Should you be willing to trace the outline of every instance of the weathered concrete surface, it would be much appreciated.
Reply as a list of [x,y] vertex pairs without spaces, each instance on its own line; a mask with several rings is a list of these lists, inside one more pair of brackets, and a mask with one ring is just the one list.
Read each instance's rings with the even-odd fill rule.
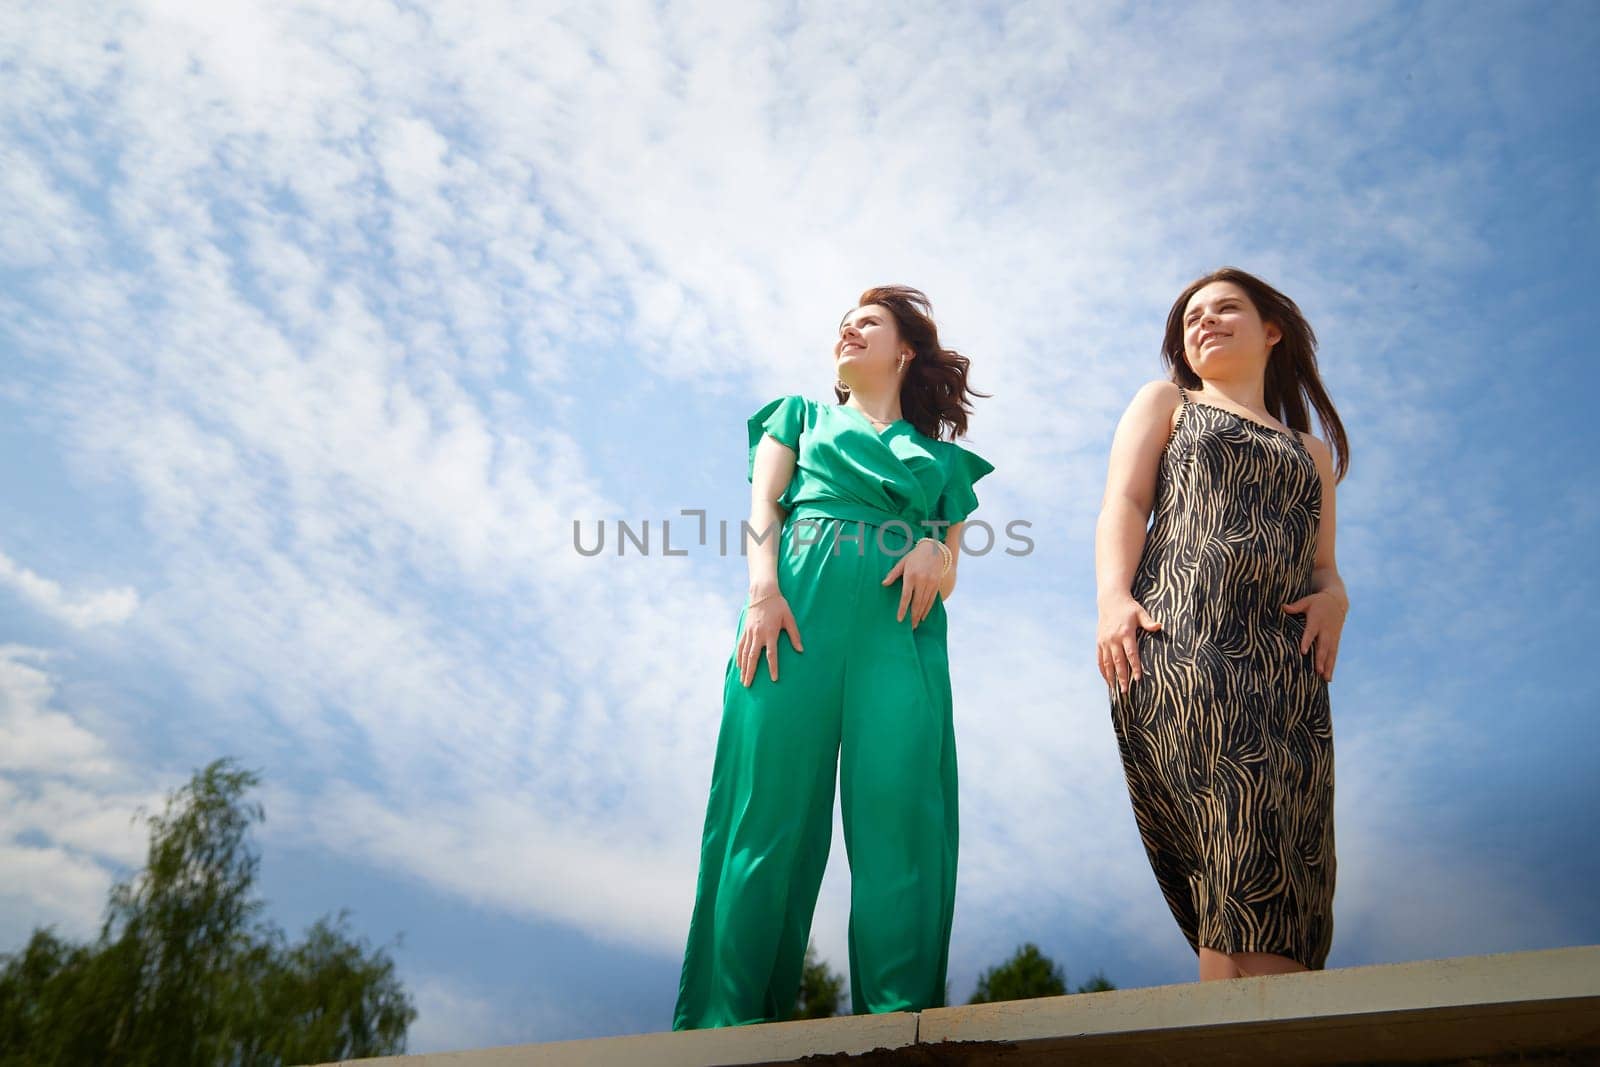
[[606,1067],[626,1065],[673,1067],[791,1063],[813,1056],[864,1054],[879,1048],[899,1049],[915,1044],[918,1018],[915,1013],[892,1013],[676,1033],[661,1033],[505,1047],[481,1050],[344,1061],[362,1067]]
[[1223,982],[1187,984],[902,1013],[680,1033],[655,1034],[355,1061],[366,1067],[607,1067],[611,1065],[846,1064],[854,1067],[1003,1064],[1205,1065],[1248,1064],[1314,1065],[1360,1063],[1423,1064],[1600,1063],[1600,945],[1574,948],[1347,969]]
[[[1588,1050],[1600,1061],[1600,947],[1577,948],[1347,969],[1222,982],[1192,984],[932,1010],[920,1014],[919,1043],[954,1053],[949,1063],[1245,1064],[1430,1063]],[[961,1057],[958,1042],[990,1044]]]

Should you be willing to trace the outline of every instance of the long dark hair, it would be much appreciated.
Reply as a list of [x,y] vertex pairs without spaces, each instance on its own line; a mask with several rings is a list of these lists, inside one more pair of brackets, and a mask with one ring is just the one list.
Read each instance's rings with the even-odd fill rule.
[[1230,282],[1245,291],[1263,321],[1274,324],[1283,336],[1271,349],[1265,371],[1264,400],[1267,411],[1295,431],[1311,432],[1307,402],[1314,408],[1334,453],[1336,479],[1341,479],[1349,472],[1349,445],[1345,429],[1321,381],[1316,360],[1317,339],[1309,323],[1292,299],[1253,275],[1233,267],[1222,267],[1191,282],[1175,301],[1167,319],[1161,354],[1173,381],[1186,388],[1199,389],[1202,381],[1187,362],[1184,345],[1184,316],[1188,302],[1200,289],[1215,282]]
[[[970,360],[956,351],[941,347],[929,299],[919,290],[905,286],[880,286],[867,289],[860,295],[856,308],[874,304],[886,308],[895,320],[901,339],[911,346],[916,356],[909,364],[901,386],[900,401],[903,417],[926,437],[952,439],[966,434],[971,405],[969,398],[991,396],[971,388],[967,382]],[[848,391],[835,386],[835,394],[841,404],[848,396]]]

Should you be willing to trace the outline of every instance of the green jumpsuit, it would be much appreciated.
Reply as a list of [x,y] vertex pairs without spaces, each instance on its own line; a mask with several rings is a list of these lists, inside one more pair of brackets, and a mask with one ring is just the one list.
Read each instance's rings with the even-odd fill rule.
[[917,537],[946,535],[944,524],[962,521],[978,506],[972,485],[994,467],[954,443],[927,438],[902,419],[880,433],[853,408],[787,396],[762,407],[749,421],[751,475],[757,444],[766,433],[797,452],[795,473],[778,503],[789,514],[781,532],[777,572],[780,589],[795,615],[804,653],[780,636],[776,684],[763,661],[747,689],[731,654],[726,668],[723,713],[704,828],[698,885],[673,1025],[679,1030],[781,1020],[793,1015],[816,900],[830,846],[836,771],[852,882],[849,934],[850,989],[856,1013],[922,1009],[943,1004],[957,860],[957,779],[943,598],[913,631],[910,614],[896,622],[902,585],[881,582]]

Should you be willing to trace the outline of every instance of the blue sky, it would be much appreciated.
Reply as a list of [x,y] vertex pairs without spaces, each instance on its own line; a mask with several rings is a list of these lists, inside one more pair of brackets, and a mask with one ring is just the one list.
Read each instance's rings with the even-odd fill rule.
[[[0,938],[10,948],[41,922],[87,936],[113,879],[143,857],[133,813],[224,753],[264,773],[263,886],[273,917],[293,930],[341,906],[374,942],[391,943],[420,1006],[413,1051],[653,1030],[667,1026],[689,911],[725,663],[745,583],[743,560],[696,547],[685,558],[578,556],[571,524],[745,515],[745,417],[777,394],[828,398],[830,332],[861,289],[889,281],[921,286],[985,391],[967,445],[993,462],[978,517],[1032,522],[1035,552],[968,559],[950,611],[964,825],[950,991],[964,1000],[980,970],[1033,939],[1079,980],[1098,968],[1121,986],[1188,980],[1194,969],[1139,850],[1093,655],[1092,531],[1113,424],[1137,386],[1155,376],[1166,306],[1191,277],[1226,262],[1258,272],[1298,299],[1319,333],[1325,378],[1353,439],[1353,470],[1339,494],[1341,568],[1353,600],[1334,688],[1340,864],[1332,966],[1599,942],[1594,545],[1600,543],[1593,326],[1600,230],[1600,25],[1588,4],[1138,5],[580,5],[534,13],[518,3],[368,3],[22,4],[0,10]],[[823,955],[843,970],[847,881],[837,846],[814,928]]]

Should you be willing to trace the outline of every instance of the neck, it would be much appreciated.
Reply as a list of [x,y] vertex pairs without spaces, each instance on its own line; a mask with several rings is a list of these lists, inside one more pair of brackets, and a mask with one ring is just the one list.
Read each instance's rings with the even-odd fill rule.
[[846,403],[872,418],[892,423],[902,417],[898,381],[886,383],[850,383],[850,391]]
[[1256,378],[1236,380],[1202,378],[1202,392],[1210,396],[1218,397],[1259,414],[1276,415],[1265,412],[1264,387],[1264,378]]

